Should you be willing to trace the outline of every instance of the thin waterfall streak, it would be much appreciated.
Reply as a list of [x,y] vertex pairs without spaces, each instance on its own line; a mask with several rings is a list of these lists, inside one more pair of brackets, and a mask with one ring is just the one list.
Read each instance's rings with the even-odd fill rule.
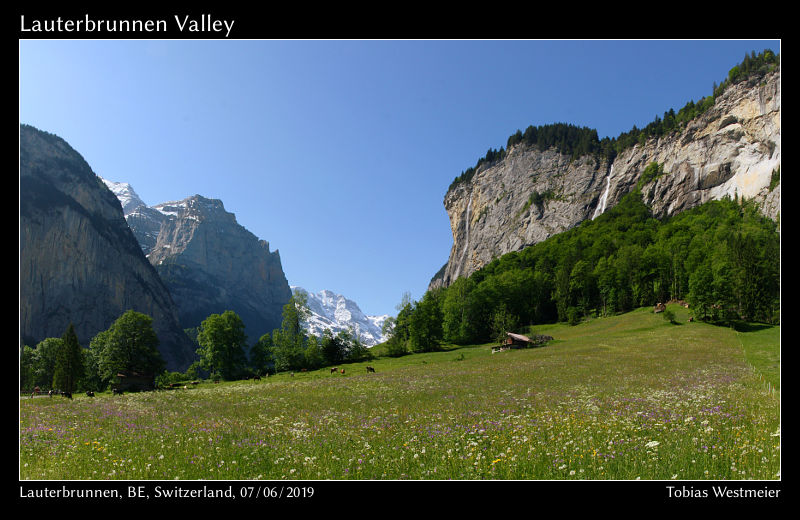
[[610,188],[610,181],[613,174],[613,166],[612,164],[609,174],[606,178],[606,187],[604,192],[601,197],[592,219],[593,220],[599,215],[605,211],[606,207],[607,199]]
[[466,211],[466,215],[465,244],[462,254],[461,262],[459,263],[458,268],[454,276],[453,277],[453,281],[459,277],[461,269],[465,262],[468,248],[469,244],[470,224],[470,214],[471,202],[472,200],[470,195]]

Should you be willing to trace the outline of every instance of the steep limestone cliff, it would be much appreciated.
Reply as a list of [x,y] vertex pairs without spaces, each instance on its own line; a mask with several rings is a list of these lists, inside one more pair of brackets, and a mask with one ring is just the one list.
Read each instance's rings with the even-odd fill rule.
[[682,130],[625,150],[609,166],[590,156],[572,160],[552,150],[542,151],[523,145],[512,146],[502,161],[478,168],[471,180],[454,185],[445,196],[444,203],[450,219],[453,243],[448,261],[431,281],[429,288],[447,286],[460,276],[467,276],[503,254],[522,249],[575,226],[606,211],[637,186],[646,167],[654,161],[661,165],[664,173],[642,185],[643,197],[658,218],[668,216],[725,196],[752,199],[758,202],[764,214],[775,220],[780,218],[780,184],[770,189],[773,171],[780,169],[781,149],[780,126],[780,74],[778,70],[756,81],[751,80],[730,86],[715,102],[714,106],[691,122]]
[[47,337],[60,337],[72,321],[82,346],[87,347],[92,337],[107,328],[129,308],[150,315],[160,342],[159,348],[170,370],[184,370],[194,358],[194,348],[178,323],[176,309],[168,291],[142,252],[125,221],[120,203],[80,155],[61,138],[26,125],[20,125],[20,320],[21,340],[30,346]]
[[610,207],[635,186],[641,174],[650,162],[658,162],[666,172],[642,188],[643,198],[657,217],[669,216],[711,200],[717,200],[724,197],[752,199],[759,202],[763,214],[778,221],[780,208],[780,184],[774,190],[769,189],[773,171],[779,168],[781,163],[780,94],[780,74],[775,72],[763,80],[740,83],[729,88],[708,111],[689,123],[683,131],[658,139],[652,139],[643,146],[636,146],[620,154],[613,163],[614,169],[609,196]]
[[450,219],[453,236],[453,245],[448,263],[431,284],[447,286],[460,276],[467,276],[500,255],[540,242],[555,234],[575,226],[591,216],[599,196],[598,187],[602,184],[605,173],[604,166],[590,156],[573,161],[553,150],[541,152],[533,148],[519,146],[511,148],[503,161],[485,169],[479,169],[470,182],[460,184],[446,194],[444,203]]
[[[211,314],[232,310],[242,317],[250,343],[255,342],[262,335],[280,326],[283,307],[291,298],[291,291],[282,268],[279,251],[270,252],[268,243],[261,240],[236,222],[235,215],[226,211],[221,201],[196,195],[180,201],[164,203],[149,208],[163,216],[156,240],[147,257],[155,267],[177,304],[180,322],[184,328],[197,326]],[[135,235],[140,236],[141,222],[152,223],[152,219],[139,219],[135,211],[127,217]]]

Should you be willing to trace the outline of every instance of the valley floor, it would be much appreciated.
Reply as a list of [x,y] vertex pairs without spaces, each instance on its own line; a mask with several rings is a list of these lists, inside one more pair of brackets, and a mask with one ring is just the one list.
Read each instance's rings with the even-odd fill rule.
[[735,480],[780,478],[779,327],[741,331],[700,323],[687,323],[680,307],[675,309],[678,324],[671,324],[645,308],[620,316],[594,319],[573,327],[562,325],[535,326],[532,331],[556,338],[546,347],[491,354],[491,345],[456,347],[441,352],[372,360],[375,373],[365,371],[366,363],[347,365],[345,375],[327,369],[254,381],[199,385],[190,389],[90,398],[20,400],[20,479],[58,479],[305,480],[490,479]]

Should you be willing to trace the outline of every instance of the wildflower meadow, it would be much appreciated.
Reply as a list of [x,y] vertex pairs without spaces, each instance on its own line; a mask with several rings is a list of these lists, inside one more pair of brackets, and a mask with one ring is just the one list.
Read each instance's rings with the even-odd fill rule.
[[561,324],[534,327],[534,331],[555,337],[546,347],[491,353],[491,345],[446,348],[439,352],[372,360],[376,373],[367,373],[364,363],[348,365],[345,375],[324,369],[290,376],[286,373],[256,381],[205,383],[186,389],[93,397],[20,399],[19,478],[36,480],[173,479],[187,480],[464,479],[609,479],[613,480],[780,479],[780,395],[778,375],[763,376],[745,354],[751,343],[778,356],[779,333],[743,332],[702,323],[670,323],[645,308],[624,315],[593,319],[576,326]]

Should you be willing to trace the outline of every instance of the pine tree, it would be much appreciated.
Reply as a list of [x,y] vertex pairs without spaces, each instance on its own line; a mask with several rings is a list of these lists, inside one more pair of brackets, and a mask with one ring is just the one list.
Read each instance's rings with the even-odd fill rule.
[[77,384],[84,374],[84,364],[82,347],[80,345],[72,323],[70,323],[62,338],[62,344],[57,354],[55,369],[53,379],[53,387],[68,393],[74,392],[77,388]]

